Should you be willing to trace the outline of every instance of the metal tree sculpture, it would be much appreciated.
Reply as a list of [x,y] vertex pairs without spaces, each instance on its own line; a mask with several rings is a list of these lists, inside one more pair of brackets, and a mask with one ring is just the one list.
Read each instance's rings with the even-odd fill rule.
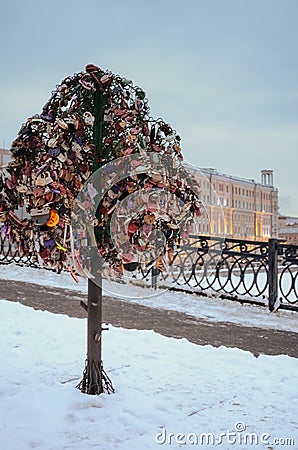
[[[17,138],[11,146],[12,158],[7,168],[0,196],[0,218],[9,233],[13,233],[22,251],[30,256],[34,264],[57,271],[68,270],[76,281],[78,276],[88,276],[88,305],[84,305],[88,315],[88,345],[86,365],[83,378],[79,386],[82,392],[93,394],[113,391],[112,384],[103,369],[101,357],[101,343],[102,275],[111,276],[116,279],[140,270],[144,264],[154,265],[157,270],[162,270],[166,264],[170,264],[176,248],[179,244],[181,227],[200,213],[199,188],[193,172],[183,164],[179,137],[169,124],[160,119],[155,120],[150,117],[148,102],[144,91],[125,79],[89,63],[85,71],[66,78],[56,88],[40,114],[29,118],[21,128]],[[121,209],[121,204],[125,204],[124,222],[115,228],[114,214]],[[16,207],[25,206],[29,217],[20,221],[14,211]],[[138,192],[142,192],[143,204],[134,209],[128,203],[134,201]],[[158,195],[159,201],[151,201],[153,194]],[[166,192],[166,198],[160,199],[160,191]],[[144,259],[144,254],[150,255]]]

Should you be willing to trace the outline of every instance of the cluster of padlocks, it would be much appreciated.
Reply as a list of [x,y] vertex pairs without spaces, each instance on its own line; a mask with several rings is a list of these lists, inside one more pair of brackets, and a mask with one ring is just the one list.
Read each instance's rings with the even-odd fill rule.
[[[125,160],[125,177],[110,187],[101,198],[95,215],[88,217],[88,195],[83,199],[86,222],[93,224],[98,250],[104,261],[120,275],[130,262],[124,244],[123,249],[116,249],[111,234],[117,232],[117,225],[110,223],[115,210],[126,197],[139,190],[168,190],[181,203],[188,206],[189,216],[199,214],[200,205],[198,190],[190,186],[188,172],[181,167],[182,158],[179,137],[172,128],[161,119],[153,120],[149,115],[149,107],[144,91],[125,79],[89,64],[85,71],[66,78],[56,88],[40,114],[29,118],[21,128],[11,148],[12,156],[6,171],[0,178],[0,220],[2,224],[1,232],[19,242],[21,251],[32,255],[39,264],[59,271],[65,268],[72,271],[74,277],[82,262],[80,252],[75,252],[72,243],[71,216],[76,199],[92,173],[101,167],[108,173],[116,168],[110,163],[117,160],[117,171],[121,174],[121,163]],[[159,213],[163,206],[144,201],[137,216],[132,217],[128,225],[126,239],[140,253],[147,249],[158,228],[165,236],[168,252],[180,243],[180,229],[174,219],[164,218]],[[152,153],[159,156],[153,170],[140,170],[141,162],[134,159],[127,166],[127,156],[138,154],[143,161]],[[16,207],[25,207],[28,217],[21,221],[15,213]],[[75,230],[75,239],[86,239],[86,229]],[[165,165],[162,158],[166,159]]]

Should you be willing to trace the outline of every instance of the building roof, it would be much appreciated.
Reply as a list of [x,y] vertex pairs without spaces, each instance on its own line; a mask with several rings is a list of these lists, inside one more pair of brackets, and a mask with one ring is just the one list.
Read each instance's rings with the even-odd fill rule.
[[290,227],[286,227],[279,230],[279,234],[298,234],[298,227],[294,227],[292,226]]
[[253,179],[247,179],[240,177],[235,176],[222,173],[218,172],[216,169],[212,168],[200,168],[200,169],[205,176],[212,175],[224,178],[232,181],[236,181],[240,183],[248,184],[264,188],[267,188],[271,190],[273,189],[276,191],[278,190],[272,186],[267,184],[263,184],[259,182],[257,182]]
[[287,217],[286,220],[286,225],[290,226],[297,225],[298,225],[298,217]]

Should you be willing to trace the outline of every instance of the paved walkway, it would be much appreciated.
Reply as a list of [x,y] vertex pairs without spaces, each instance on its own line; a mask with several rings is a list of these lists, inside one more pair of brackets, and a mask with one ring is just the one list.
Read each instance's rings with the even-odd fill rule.
[[[298,333],[253,327],[248,327],[226,322],[210,322],[184,313],[168,310],[151,308],[108,297],[103,297],[103,321],[112,325],[129,329],[152,330],[165,336],[180,338],[185,338],[196,344],[217,346],[235,347],[250,351],[256,356],[263,354],[273,355],[282,354],[298,357]],[[80,305],[80,300],[87,301],[86,296],[76,291],[50,287],[43,287],[39,285],[23,282],[0,280],[0,298],[21,303],[39,310],[45,310],[58,314],[65,314],[72,317],[85,318],[87,314]]]

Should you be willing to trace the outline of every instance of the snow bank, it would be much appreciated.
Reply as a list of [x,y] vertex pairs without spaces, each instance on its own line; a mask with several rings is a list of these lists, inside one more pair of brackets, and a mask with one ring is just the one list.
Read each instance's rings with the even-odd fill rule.
[[[218,348],[197,346],[185,340],[170,339],[149,331],[124,330],[111,327],[110,331],[103,334],[104,365],[116,389],[116,394],[94,397],[82,394],[74,388],[82,374],[85,356],[86,321],[34,310],[18,304],[1,300],[0,307],[2,322],[1,336],[0,409],[1,418],[0,427],[1,448],[8,450],[38,449],[42,450],[143,449],[194,447],[190,442],[198,439],[198,448],[210,448],[206,440],[222,441],[218,448],[224,450],[258,448],[281,448],[273,445],[274,439],[295,439],[296,445],[283,445],[282,448],[298,448],[298,434],[295,425],[297,415],[298,399],[296,386],[298,363],[297,359],[286,356],[261,356],[257,359],[250,353],[236,349]],[[249,439],[258,439],[258,447],[247,445]],[[200,445],[200,440],[207,445]]]

